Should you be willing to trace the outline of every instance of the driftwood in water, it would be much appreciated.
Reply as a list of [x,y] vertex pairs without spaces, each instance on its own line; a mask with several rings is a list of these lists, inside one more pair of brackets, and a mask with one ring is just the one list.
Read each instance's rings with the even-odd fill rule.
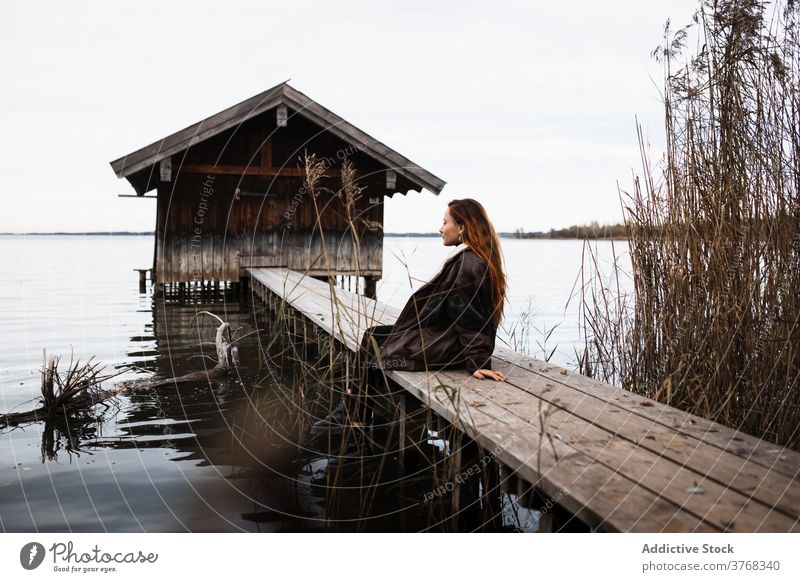
[[91,360],[81,366],[79,361],[71,361],[67,373],[61,374],[57,370],[59,358],[51,357],[42,367],[42,377],[40,407],[30,411],[0,415],[0,428],[30,422],[45,420],[57,414],[64,414],[73,410],[85,409],[121,394],[144,391],[163,386],[190,382],[218,380],[239,364],[238,349],[232,337],[231,326],[212,313],[204,311],[197,314],[207,314],[221,322],[216,332],[215,342],[217,355],[217,364],[209,370],[195,372],[176,377],[142,382],[140,383],[126,382],[105,390],[100,387],[102,383],[124,372],[128,367],[112,375],[100,376],[103,367]]
[[90,359],[82,366],[79,360],[71,360],[66,373],[58,373],[59,357],[45,358],[42,373],[40,407],[30,411],[0,415],[0,427],[48,419],[58,414],[65,414],[74,410],[85,409],[113,397],[113,393],[100,388],[102,383],[122,373],[122,371],[109,375],[99,375],[104,368]]
[[231,336],[231,328],[230,324],[221,320],[218,316],[203,310],[196,315],[207,314],[218,320],[220,324],[216,332],[215,342],[217,355],[217,363],[212,369],[195,372],[176,377],[149,381],[135,386],[125,385],[116,388],[118,393],[146,390],[172,384],[202,381],[213,381],[221,378],[228,374],[233,368],[239,364],[238,351]]

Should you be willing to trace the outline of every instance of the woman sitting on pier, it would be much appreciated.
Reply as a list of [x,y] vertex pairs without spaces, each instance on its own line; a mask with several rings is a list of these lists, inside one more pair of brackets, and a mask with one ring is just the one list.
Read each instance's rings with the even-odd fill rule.
[[495,345],[496,330],[502,318],[507,289],[499,238],[483,206],[473,199],[462,199],[449,202],[440,231],[444,246],[457,246],[464,244],[465,248],[448,259],[435,277],[411,296],[394,325],[372,327],[366,330],[356,359],[356,369],[361,371],[359,386],[354,392],[344,395],[330,415],[314,425],[315,432],[339,428],[349,420],[365,418],[361,409],[372,394],[386,392],[387,382],[383,372],[387,370],[424,371],[464,368],[476,378],[505,381],[505,374],[491,369],[491,358]]

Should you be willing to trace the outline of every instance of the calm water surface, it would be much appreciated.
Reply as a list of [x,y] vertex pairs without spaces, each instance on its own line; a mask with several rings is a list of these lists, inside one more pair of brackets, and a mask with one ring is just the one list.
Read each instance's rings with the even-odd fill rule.
[[[359,482],[342,488],[333,506],[325,479],[327,459],[321,450],[287,436],[297,429],[286,404],[287,372],[264,367],[262,355],[264,335],[260,330],[242,341],[240,374],[209,387],[207,383],[192,383],[124,396],[108,406],[97,406],[91,415],[0,430],[0,529],[10,532],[125,531],[304,531],[327,530],[410,531],[444,529],[437,516],[419,501],[432,484],[422,476],[387,474],[387,486],[366,500]],[[134,381],[156,374],[167,377],[201,369],[215,356],[212,343],[217,322],[197,314],[198,307],[158,304],[150,294],[139,295],[136,268],[152,264],[153,236],[0,236],[0,323],[0,411],[19,411],[36,408],[44,352],[62,357],[62,363],[94,356],[110,374],[132,365],[114,381]],[[583,249],[582,241],[502,240],[510,286],[510,301],[498,340],[540,357],[556,348],[552,360],[573,367],[578,340],[577,301],[566,304],[575,290]],[[420,284],[435,274],[449,252],[437,238],[389,238],[384,243],[384,278],[378,285],[379,300],[400,307]],[[251,307],[229,302],[208,307],[244,334],[264,327]],[[532,529],[535,525],[518,523],[521,514],[501,502],[495,529]],[[611,242],[596,243],[603,261],[611,261]],[[615,243],[617,254],[627,260],[624,243]],[[555,327],[546,345],[541,345],[545,333]],[[369,520],[356,519],[368,507]]]

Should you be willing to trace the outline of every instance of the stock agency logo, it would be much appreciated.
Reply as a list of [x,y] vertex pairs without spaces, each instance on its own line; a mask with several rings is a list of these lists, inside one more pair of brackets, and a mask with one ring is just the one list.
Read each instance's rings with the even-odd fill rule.
[[70,540],[66,543],[54,543],[48,550],[39,542],[30,542],[21,547],[20,554],[20,565],[27,570],[34,570],[42,564],[49,550],[52,557],[53,570],[57,572],[89,573],[94,572],[104,573],[117,572],[119,564],[136,564],[155,563],[158,559],[158,553],[145,553],[141,551],[105,552],[96,544],[88,550],[78,550]]
[[30,542],[23,546],[20,552],[20,562],[23,568],[27,570],[33,570],[40,566],[45,557],[45,549],[43,545],[37,542]]

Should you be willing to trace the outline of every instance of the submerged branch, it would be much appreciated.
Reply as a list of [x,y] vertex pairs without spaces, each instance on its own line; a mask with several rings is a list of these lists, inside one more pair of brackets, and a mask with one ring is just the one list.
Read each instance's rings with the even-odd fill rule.
[[221,322],[216,332],[215,343],[217,355],[217,363],[213,368],[170,378],[151,380],[139,383],[124,382],[109,389],[103,389],[102,384],[133,368],[127,366],[113,374],[100,375],[104,367],[94,361],[94,356],[82,365],[79,360],[71,360],[65,372],[59,372],[58,367],[60,359],[56,356],[46,359],[41,371],[41,391],[40,406],[33,410],[21,412],[10,412],[0,416],[0,428],[51,419],[57,415],[65,415],[74,411],[87,409],[122,394],[152,390],[163,386],[202,381],[211,382],[221,379],[239,364],[239,351],[232,336],[230,324],[210,312],[204,311],[197,314],[207,314]]

